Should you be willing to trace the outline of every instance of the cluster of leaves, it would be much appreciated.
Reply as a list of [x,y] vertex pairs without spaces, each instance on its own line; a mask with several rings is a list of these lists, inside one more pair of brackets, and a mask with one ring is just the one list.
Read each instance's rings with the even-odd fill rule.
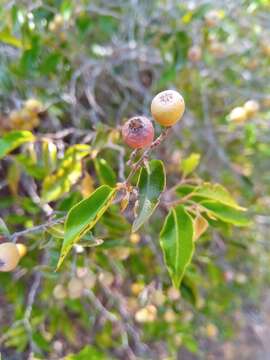
[[[161,2],[143,2],[134,9],[132,2],[114,2],[110,5],[100,2],[44,1],[40,5],[6,4],[0,10],[0,110],[0,151],[1,239],[19,240],[27,245],[28,253],[13,274],[1,274],[0,345],[7,356],[15,351],[21,354],[33,353],[39,359],[66,356],[66,359],[159,358],[174,356],[182,349],[199,353],[210,351],[208,347],[219,336],[224,341],[233,335],[233,311],[253,288],[251,301],[255,301],[266,278],[258,279],[257,272],[269,261],[267,251],[258,257],[266,232],[269,184],[268,158],[269,154],[269,100],[266,79],[270,59],[265,55],[264,15],[269,6],[266,1],[228,2],[228,8],[218,9],[219,24],[210,28],[205,21],[206,16],[215,6],[214,2],[200,4],[172,2],[169,9]],[[173,86],[182,90],[187,109],[184,119],[151,155],[157,159],[144,159],[136,173],[126,182],[132,167],[131,155],[120,139],[120,127],[125,117],[149,112],[149,100],[155,91]],[[20,109],[25,100],[35,97],[43,103],[38,127],[32,131],[2,129],[2,119],[8,119],[11,112]],[[260,101],[261,110],[250,120],[242,124],[229,123],[228,116],[231,110],[250,98]],[[196,63],[189,60],[188,51],[194,44],[201,47],[201,58]],[[222,44],[222,54],[213,50],[213,43]],[[12,304],[12,316],[5,314],[8,304]],[[92,280],[87,282],[85,273],[91,271]],[[248,215],[238,202],[250,209]],[[162,130],[156,125],[156,134]]]

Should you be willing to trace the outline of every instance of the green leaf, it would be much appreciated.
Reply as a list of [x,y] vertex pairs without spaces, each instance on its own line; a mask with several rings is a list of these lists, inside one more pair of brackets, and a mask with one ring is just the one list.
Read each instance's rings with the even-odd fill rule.
[[160,200],[160,196],[166,185],[166,178],[165,169],[162,161],[158,160],[152,160],[147,167],[142,168],[140,174],[137,185],[139,190],[139,203],[138,216],[133,223],[132,232],[136,232],[149,218],[151,216],[158,205]]
[[8,28],[6,28],[1,31],[0,32],[0,42],[2,42],[9,45],[19,48],[22,48],[22,41],[13,36]]
[[10,233],[7,226],[2,218],[0,218],[0,236],[2,235],[8,237],[10,237]]
[[89,154],[90,148],[88,145],[81,144],[77,144],[70,147],[66,152],[56,172],[52,174],[47,176],[44,180],[42,186],[42,201],[47,202],[54,201],[70,190],[72,185],[73,185],[78,181],[82,174],[82,165],[81,160]]
[[213,184],[209,183],[204,183],[204,184],[197,187],[194,191],[194,196],[192,197],[194,200],[198,199],[198,202],[206,200],[211,200],[216,201],[225,205],[227,205],[236,209],[243,210],[245,210],[245,208],[239,206],[235,200],[228,191],[228,190],[221,185],[217,183]]
[[0,159],[2,158],[15,149],[24,143],[34,141],[35,139],[34,135],[31,132],[27,131],[13,131],[6,134],[1,138],[0,139]]
[[108,357],[97,349],[91,346],[86,346],[85,348],[78,353],[76,354],[72,354],[65,356],[66,357],[62,360],[90,360],[88,359],[95,360],[107,360],[110,358],[111,360],[115,359],[110,356],[111,357]]
[[193,222],[191,217],[182,205],[180,205],[170,211],[166,219],[160,234],[160,244],[162,249],[165,262],[174,286],[178,288],[179,287],[184,274],[187,267],[190,263],[194,252],[193,231]]
[[208,211],[215,217],[225,222],[230,223],[237,226],[248,226],[250,223],[250,221],[244,212],[235,208],[226,205],[216,201],[202,201],[201,204]]
[[90,195],[90,197],[80,202],[71,208],[67,216],[65,223],[64,240],[61,251],[59,260],[57,266],[57,270],[59,269],[63,261],[74,244],[78,242],[85,234],[91,230],[100,218],[110,205],[114,197],[116,190],[106,185],[103,185]]
[[183,160],[182,161],[180,165],[180,169],[183,173],[184,177],[185,177],[191,173],[196,169],[199,164],[200,160],[200,154],[196,153],[192,153],[189,157]]
[[95,168],[101,183],[104,184],[106,184],[113,187],[116,183],[116,176],[114,171],[105,159],[97,159],[97,157],[94,161]]

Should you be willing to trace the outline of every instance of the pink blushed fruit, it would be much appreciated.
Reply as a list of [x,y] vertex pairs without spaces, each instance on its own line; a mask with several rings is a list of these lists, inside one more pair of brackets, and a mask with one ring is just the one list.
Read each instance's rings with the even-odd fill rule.
[[153,141],[154,137],[154,129],[151,121],[147,118],[143,116],[135,116],[127,121],[122,128],[122,135],[125,143],[132,148],[136,149],[149,147]]

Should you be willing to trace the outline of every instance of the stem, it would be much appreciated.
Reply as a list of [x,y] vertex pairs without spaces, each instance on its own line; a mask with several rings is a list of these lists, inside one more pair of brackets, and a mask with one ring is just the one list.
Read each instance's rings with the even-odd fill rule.
[[55,225],[60,223],[64,221],[65,217],[61,217],[61,218],[55,220],[51,220],[44,224],[39,225],[34,227],[17,232],[13,233],[11,237],[11,241],[14,242],[16,242],[17,238],[21,236],[28,235],[26,234],[31,233],[38,232],[47,228],[47,227]]
[[167,128],[163,130],[159,137],[154,141],[148,149],[146,149],[138,161],[134,164],[133,165],[132,169],[129,174],[125,182],[126,186],[127,185],[129,184],[131,179],[133,176],[138,170],[142,165],[144,161],[148,156],[154,148],[158,147],[166,138],[169,134],[171,129],[171,127],[167,127]]

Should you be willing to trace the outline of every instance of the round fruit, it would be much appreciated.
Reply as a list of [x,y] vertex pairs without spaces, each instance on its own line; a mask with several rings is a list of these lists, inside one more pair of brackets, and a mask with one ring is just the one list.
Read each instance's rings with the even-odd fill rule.
[[42,103],[36,99],[29,98],[25,103],[25,109],[32,113],[37,114],[42,111]]
[[201,47],[197,45],[195,45],[191,47],[188,51],[188,58],[191,62],[195,63],[200,61],[201,60],[202,54]]
[[16,245],[20,258],[21,258],[26,255],[27,251],[27,247],[23,244],[21,243],[17,243]]
[[240,123],[245,122],[247,118],[247,114],[245,109],[242,107],[236,107],[230,112],[229,117],[231,121]]
[[7,272],[11,271],[16,268],[17,265],[19,261],[20,257],[16,244],[10,242],[7,242],[0,244],[0,271],[3,272]]
[[152,115],[157,122],[162,126],[169,127],[173,125],[181,119],[183,115],[185,108],[185,103],[183,98],[179,92],[172,90],[167,90],[161,92],[154,97],[151,104],[151,111]]
[[217,26],[220,20],[220,15],[218,11],[216,10],[212,10],[207,13],[206,12],[205,18],[205,22],[208,27],[213,27]]
[[243,105],[245,106],[243,106],[245,110],[248,117],[254,116],[259,110],[260,106],[258,102],[255,100],[249,100]]
[[127,121],[122,128],[122,135],[125,143],[134,149],[141,148],[149,147],[153,141],[154,137],[154,129],[151,121],[147,118],[143,116],[135,116]]

